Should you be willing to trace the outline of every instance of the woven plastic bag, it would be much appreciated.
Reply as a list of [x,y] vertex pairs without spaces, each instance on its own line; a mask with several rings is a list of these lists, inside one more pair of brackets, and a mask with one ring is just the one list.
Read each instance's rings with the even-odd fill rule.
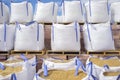
[[9,51],[13,49],[14,47],[14,41],[15,29],[15,25],[11,25],[13,24],[9,25],[5,23],[4,24],[0,24],[0,51]]
[[37,24],[39,23],[33,21],[31,22],[30,22],[25,25],[21,24],[17,24],[16,31],[15,41],[15,45],[14,50],[23,50],[36,51],[37,50],[38,51],[44,49],[44,28],[42,24]]
[[[50,62],[45,62],[47,61],[43,60],[44,64],[43,62],[43,68],[39,70],[37,74],[36,73],[33,80],[48,80],[44,78],[48,78],[46,77],[53,73],[49,72],[50,71],[54,70],[53,71],[55,70],[58,71],[64,71],[62,72],[66,71],[65,72],[73,70],[74,71],[75,69],[75,73],[71,74],[71,75],[73,78],[72,79],[68,76],[70,75],[65,74],[63,74],[64,76],[67,75],[65,76],[69,78],[66,79],[73,80],[73,79],[77,80],[81,79],[81,77],[85,77],[86,75],[86,73],[82,72],[81,71],[83,70],[81,69],[83,65],[81,61],[76,57],[70,60],[67,61],[69,62],[65,62],[59,59],[60,60],[56,59],[52,59],[50,58],[46,60]],[[56,75],[58,74],[54,75],[54,79],[53,77],[54,80],[58,78],[55,77],[59,77]],[[43,72],[44,76],[47,76],[43,78],[41,74],[43,71],[44,73]],[[62,76],[63,78],[62,74],[60,78],[62,79],[60,80],[63,80]],[[80,73],[79,74],[79,70],[80,68]],[[82,75],[80,76],[80,74],[84,74]],[[79,79],[78,77],[79,75]],[[57,61],[59,62],[56,62]],[[50,66],[51,65],[53,66]],[[59,75],[59,72],[58,73]]]
[[57,15],[57,6],[54,2],[44,3],[43,3],[39,1],[38,2],[36,6],[36,11],[34,17],[34,19],[35,21],[45,23],[56,22],[56,21],[57,17],[56,19]]
[[52,28],[51,31],[51,46],[52,50],[66,50],[73,51],[71,50],[75,51],[79,51],[80,49],[80,28],[78,23],[76,21],[75,23],[67,24],[69,25],[57,24],[53,24],[51,28]]
[[0,11],[0,23],[8,22],[7,23],[9,22],[9,15],[10,17],[9,12],[10,14],[9,9],[9,7],[2,1],[0,1],[0,8],[1,6]]
[[26,1],[21,2],[17,3],[11,2],[11,10],[10,23],[15,23],[16,21],[20,23],[24,23],[32,21],[33,17],[33,9],[32,4]]
[[66,1],[62,0],[63,2],[58,3],[58,9],[57,22],[60,23],[67,23],[77,21],[77,22],[81,22],[81,24],[84,20],[83,19],[83,5],[81,0],[79,1]]
[[[92,75],[98,79],[100,79],[100,75],[101,71],[105,68],[108,68],[108,65],[110,69],[116,70],[120,69],[120,60],[116,57],[101,57],[99,58],[95,56],[94,58],[94,56],[90,56],[86,62],[86,66],[87,65],[91,62],[92,62],[92,68],[91,66]],[[89,68],[86,68],[87,73],[91,73],[90,72]],[[97,60],[96,61],[96,59],[97,59]],[[102,60],[102,61],[101,62],[101,60]],[[94,61],[95,61],[95,62],[94,63]],[[97,63],[97,64],[96,65],[96,63]],[[99,65],[98,66],[98,64],[99,64]],[[89,66],[88,65],[88,67],[89,67]]]
[[111,7],[112,17],[115,23],[116,22],[120,22],[120,14],[119,16],[120,12],[119,10],[120,8],[120,2],[115,2],[111,4]]
[[112,34],[112,31],[110,23],[106,23],[94,24],[90,24],[86,23],[83,27],[83,31],[84,29],[83,33],[85,48],[86,50],[91,51],[102,51],[111,50],[115,50],[114,41]]
[[101,22],[107,22],[109,19],[109,13],[110,15],[109,10],[109,5],[107,0],[101,0],[103,1],[99,0],[101,1],[90,0],[85,4],[85,8],[87,16],[87,21],[93,23],[101,23],[99,22],[103,23]]

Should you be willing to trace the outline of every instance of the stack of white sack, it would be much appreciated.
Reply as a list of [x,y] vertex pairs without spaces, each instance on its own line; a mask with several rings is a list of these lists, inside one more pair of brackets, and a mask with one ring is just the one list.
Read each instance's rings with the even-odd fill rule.
[[44,28],[42,24],[37,24],[39,23],[33,21],[28,23],[25,25],[21,24],[17,24],[16,30],[15,43],[14,50],[23,50],[34,51],[38,51],[44,49]]

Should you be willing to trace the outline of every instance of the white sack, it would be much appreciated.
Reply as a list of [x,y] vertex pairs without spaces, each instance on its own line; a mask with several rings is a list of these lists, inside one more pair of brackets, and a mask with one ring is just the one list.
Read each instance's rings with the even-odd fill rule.
[[[25,63],[21,65],[14,65],[14,67],[17,66],[21,66],[22,67],[22,71],[15,73],[17,80],[28,80],[27,70],[28,70],[26,65],[28,64],[26,63]],[[11,80],[11,75],[13,74],[11,74],[4,76],[0,75],[0,80]]]
[[68,51],[66,50],[73,51],[71,50],[75,51],[79,51],[80,49],[80,28],[78,23],[73,23],[71,24],[66,25],[62,24],[53,24],[51,28],[52,28],[51,31],[51,46],[52,50],[65,50]]
[[28,2],[27,4],[27,1],[23,1],[25,2],[15,3],[11,3],[11,12],[10,23],[15,23],[16,21],[20,23],[24,23],[32,21],[33,15],[33,9],[32,4]]
[[[8,51],[13,49],[14,45],[14,39],[15,29],[15,25],[11,25],[4,24],[0,24],[0,51]],[[6,29],[5,26],[5,25],[6,25]]]
[[[107,22],[109,20],[109,16],[108,11],[109,13],[108,8],[107,4],[108,6],[107,1],[93,1],[91,0],[91,1],[90,5],[88,1],[85,5],[85,6],[87,17],[87,21],[93,23]],[[89,8],[89,6],[90,6],[90,7]]]
[[9,9],[7,5],[6,6],[3,2],[1,3],[0,1],[0,8],[1,6],[0,11],[0,23],[9,22]]
[[[79,1],[64,1],[64,2],[61,7],[62,8],[61,12],[62,10],[62,15],[58,15],[57,18],[57,22],[60,23],[67,23],[76,21],[79,22],[83,22],[83,12],[82,3]],[[58,9],[60,9],[59,7]]]
[[17,29],[16,27],[16,32],[15,45],[14,49],[17,50],[23,50],[36,51],[37,50],[38,51],[44,49],[44,28],[42,24],[39,24],[35,22],[33,22],[31,23],[30,21],[30,25],[28,22],[29,25],[18,24]]
[[[54,69],[61,70],[62,69],[63,70],[74,69],[76,67],[75,62],[77,58],[76,57],[72,59],[71,59],[67,62],[62,63],[64,62],[61,60],[61,63],[60,60],[54,59],[53,58],[43,59],[42,69],[44,70],[44,64],[47,65],[48,70]],[[58,63],[53,61],[59,61]]]
[[34,20],[38,22],[42,22],[45,23],[46,22],[47,23],[52,22],[56,22],[57,11],[57,7],[55,3],[54,2],[44,3],[43,3],[39,1],[38,2],[36,6],[36,11],[34,16]]
[[114,50],[115,49],[114,42],[112,35],[111,27],[109,23],[102,23],[100,24],[86,24],[83,26],[84,30],[83,35],[84,35],[84,39],[85,49],[89,51],[101,51],[110,50]]
[[112,17],[115,23],[116,22],[120,22],[120,2],[114,2],[116,3],[112,3],[111,6]]
[[[93,75],[98,79],[100,79],[100,74],[103,69],[104,69],[104,65],[103,67],[97,65],[92,62],[93,66],[92,64],[92,75]],[[120,66],[116,66],[112,67],[114,66],[109,66],[110,69],[116,70],[120,69]],[[91,62],[90,59],[93,58],[95,58],[90,56],[87,60],[86,63],[86,65],[90,63]],[[113,57],[109,58],[104,60],[117,59],[119,58],[116,57]],[[89,70],[86,68],[87,73],[89,73]],[[105,59],[103,58],[99,58],[103,60]],[[106,63],[105,65],[107,65]],[[109,63],[108,62],[108,64],[109,64]]]

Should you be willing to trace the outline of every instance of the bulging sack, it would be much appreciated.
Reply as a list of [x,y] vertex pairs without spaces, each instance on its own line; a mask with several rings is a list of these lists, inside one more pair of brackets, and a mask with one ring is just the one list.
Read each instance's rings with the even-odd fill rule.
[[87,21],[93,23],[107,22],[109,19],[109,11],[108,2],[103,0],[104,1],[96,1],[88,0],[90,1],[86,3],[85,6],[87,17]]
[[44,49],[44,28],[42,24],[37,24],[39,23],[32,21],[34,22],[27,23],[26,25],[20,24],[17,25],[16,30],[15,43],[14,50],[23,50],[36,51],[37,50],[38,51]]
[[52,28],[51,31],[51,46],[52,50],[66,50],[73,51],[71,50],[75,51],[79,51],[80,49],[80,29],[79,24],[75,22],[75,23],[70,24],[66,25],[60,24],[53,24],[51,28]]
[[13,49],[14,47],[14,41],[15,29],[15,25],[10,24],[12,25],[7,25],[5,22],[4,24],[0,24],[0,51],[8,51]]
[[57,6],[54,2],[44,3],[43,3],[39,1],[38,2],[36,6],[36,11],[34,16],[34,20],[38,22],[47,23],[52,22],[56,22],[57,17],[56,19],[57,15]]
[[120,12],[120,9],[119,11],[120,7],[120,2],[115,2],[111,4],[111,7],[112,17],[115,23],[116,22],[120,22],[120,14],[119,16]]
[[15,23],[16,21],[20,23],[24,23],[32,21],[33,17],[33,9],[32,4],[26,1],[25,1],[18,3],[13,3],[12,1],[11,6],[11,10],[10,23]]
[[[86,62],[86,66],[87,65],[91,62],[92,62],[92,68],[91,66],[92,74],[92,75],[96,77],[98,79],[100,79],[100,75],[101,71],[105,68],[108,68],[109,65],[109,69],[116,70],[120,69],[120,62],[119,58],[115,57],[98,57],[90,56]],[[86,70],[88,74],[90,72],[90,69],[89,71],[87,67]]]
[[[83,8],[81,0],[79,1],[64,1],[62,4],[62,5],[57,4],[60,5],[58,7],[60,8],[58,8],[59,12],[57,13],[60,14],[60,12],[63,14],[59,15],[57,15],[57,22],[60,23],[67,23],[76,21],[79,22],[83,22]],[[61,11],[59,10],[60,9],[61,9]]]
[[84,38],[85,49],[89,51],[102,51],[111,50],[115,50],[114,42],[111,29],[110,23],[103,23],[99,24],[86,24],[83,26],[84,30],[83,34]]
[[7,23],[9,22],[9,18],[10,14],[9,16],[10,11],[9,13],[9,7],[5,4],[3,3],[5,2],[0,1],[0,23],[8,22]]

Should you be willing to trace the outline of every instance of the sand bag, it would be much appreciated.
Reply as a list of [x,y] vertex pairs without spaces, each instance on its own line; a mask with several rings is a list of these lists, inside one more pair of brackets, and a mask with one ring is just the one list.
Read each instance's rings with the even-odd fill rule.
[[111,7],[112,17],[115,23],[116,22],[120,22],[120,14],[119,16],[120,12],[120,9],[119,11],[120,7],[120,2],[115,2],[111,4]]
[[83,31],[84,29],[83,33],[84,39],[85,49],[89,51],[102,51],[111,50],[115,50],[114,41],[112,34],[112,30],[110,24],[111,23],[107,23],[95,24],[87,24],[87,23],[82,27],[84,28]]
[[87,16],[87,21],[91,23],[101,23],[99,22],[103,23],[101,22],[107,22],[109,19],[109,8],[108,1],[106,0],[101,0],[103,1],[99,0],[101,1],[90,0],[85,4],[85,8]]
[[[92,62],[92,68],[91,66],[92,74],[92,75],[96,77],[98,79],[100,79],[100,76],[99,76],[101,72],[104,68],[108,68],[108,65],[110,69],[116,70],[120,69],[120,60],[116,57],[94,57],[90,56],[86,62],[86,66],[87,65],[91,62]],[[86,68],[87,73],[91,73],[90,72],[89,68]]]
[[38,22],[47,23],[56,22],[57,10],[57,6],[54,2],[44,3],[43,3],[39,1],[38,2],[36,6],[36,11],[34,16],[34,20]]
[[44,28],[42,24],[38,24],[38,23],[33,21],[31,22],[30,22],[25,25],[21,24],[17,24],[16,30],[15,43],[14,50],[23,50],[36,51],[37,50],[38,51],[44,49]]
[[[45,80],[49,79],[54,80],[63,80],[67,79],[68,80],[80,80],[85,77],[86,77],[86,72],[85,74],[82,70],[78,70],[82,68],[80,67],[81,65],[82,64],[80,60],[77,59],[79,58],[74,58],[70,60],[67,61],[69,62],[63,61],[62,61],[55,59],[48,59],[51,60],[53,62],[54,62],[53,68],[52,66],[51,69],[49,65],[48,65],[48,61],[46,65],[46,63],[43,63],[44,67],[43,65],[43,69],[40,69],[37,74],[36,73],[33,80]],[[49,62],[50,65],[52,63],[50,62]],[[72,65],[69,64],[73,63],[72,64]]]
[[11,12],[10,23],[15,23],[16,21],[20,23],[24,23],[32,21],[33,17],[33,9],[32,4],[26,1],[21,2],[17,3],[11,2]]
[[0,24],[0,51],[9,51],[13,49],[14,45],[14,41],[15,29],[15,25],[11,25],[13,24],[9,25],[5,23],[4,24]]
[[10,11],[9,13],[9,7],[2,1],[0,1],[0,23],[8,22],[7,23],[9,22],[9,18],[10,14],[9,16]]
[[80,28],[78,23],[76,21],[75,23],[67,24],[69,25],[57,24],[53,24],[51,28],[52,28],[51,31],[51,46],[52,50],[62,50],[65,51],[63,50],[73,51],[71,50],[75,51],[79,51],[80,49]]
[[83,20],[83,5],[81,0],[79,1],[66,1],[62,0],[63,2],[58,3],[58,9],[57,22],[60,23],[67,23],[77,21],[77,22],[81,22],[82,24]]

